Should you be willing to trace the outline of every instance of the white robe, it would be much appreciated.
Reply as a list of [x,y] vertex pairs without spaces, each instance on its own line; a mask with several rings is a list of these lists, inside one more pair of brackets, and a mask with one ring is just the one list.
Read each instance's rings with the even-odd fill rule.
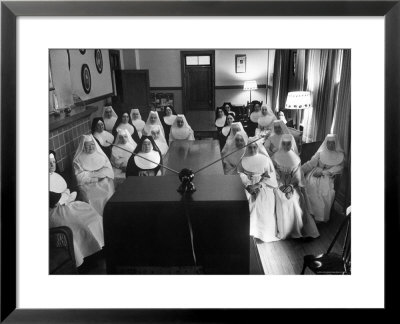
[[50,175],[50,191],[61,193],[62,197],[56,207],[50,209],[49,218],[50,228],[61,226],[67,226],[71,229],[73,236],[74,251],[76,262],[76,266],[80,266],[83,262],[84,258],[93,254],[101,250],[104,245],[104,238],[102,217],[87,203],[79,201],[75,201],[76,193],[71,194],[64,179],[55,172]]
[[[261,181],[262,186],[255,200],[246,189],[245,192],[249,202],[250,218],[250,235],[251,235],[265,242],[270,242],[279,240],[276,231],[277,227],[275,213],[275,200],[274,189],[276,186],[276,176],[272,162],[269,158],[262,154],[258,154],[255,156],[245,157],[241,160],[239,168],[240,172],[240,176],[244,186],[253,185]],[[261,175],[267,171],[269,172],[269,178],[265,177],[261,180]]]

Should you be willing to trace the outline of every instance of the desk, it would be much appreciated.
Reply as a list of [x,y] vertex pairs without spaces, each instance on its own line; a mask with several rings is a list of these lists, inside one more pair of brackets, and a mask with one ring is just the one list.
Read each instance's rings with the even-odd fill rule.
[[[103,218],[104,226],[107,272],[111,274],[132,274],[143,268],[157,268],[158,274],[165,269],[165,274],[172,267],[192,267],[194,264],[188,218],[192,226],[193,242],[197,263],[204,274],[249,274],[250,256],[249,249],[256,248],[249,243],[249,214],[248,203],[239,176],[223,176],[222,166],[217,164],[197,174],[194,180],[197,190],[190,197],[183,197],[177,190],[180,181],[176,175],[168,175],[156,177],[128,177],[106,204]],[[190,149],[181,150],[183,143],[172,145],[166,161],[168,166],[180,170],[183,166],[195,169],[213,161],[215,157],[215,151],[219,152],[217,141],[195,141],[183,147]],[[200,149],[203,157],[201,162],[198,154]],[[185,153],[183,159],[180,153]]]
[[[208,140],[184,141],[176,141],[172,142],[166,155],[163,160],[164,165],[179,172],[184,168],[190,167],[194,172],[210,163],[215,161],[221,157],[218,140],[206,139]],[[199,174],[218,174],[222,175],[224,174],[222,162],[221,160],[208,168],[198,173]],[[172,175],[174,173],[164,168],[164,175]]]

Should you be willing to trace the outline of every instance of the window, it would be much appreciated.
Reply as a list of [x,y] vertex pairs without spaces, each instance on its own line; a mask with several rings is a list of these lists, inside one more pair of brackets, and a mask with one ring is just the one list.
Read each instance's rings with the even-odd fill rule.
[[204,56],[186,56],[186,64],[187,66],[204,65],[210,65],[211,63],[211,57],[208,55]]

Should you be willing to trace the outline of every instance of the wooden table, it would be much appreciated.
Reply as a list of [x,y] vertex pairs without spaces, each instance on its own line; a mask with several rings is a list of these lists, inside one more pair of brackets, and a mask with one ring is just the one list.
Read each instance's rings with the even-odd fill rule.
[[[164,165],[179,172],[184,168],[191,168],[194,172],[208,164],[215,161],[221,157],[218,140],[206,139],[208,140],[184,141],[176,141],[172,142],[166,155],[163,160]],[[199,172],[199,174],[217,174],[224,175],[222,161],[219,161],[203,171]],[[172,175],[174,173],[164,168],[164,175]]]
[[185,116],[189,124],[194,132],[195,138],[200,139],[208,138],[212,138],[217,139],[217,132],[215,124],[215,111],[188,111]]
[[[156,269],[154,273],[169,273],[170,269],[185,269],[195,266],[193,251],[195,256],[197,268],[204,274],[248,274],[255,264],[257,269],[252,273],[263,273],[255,259],[250,266],[250,256],[254,259],[258,252],[253,241],[249,239],[249,213],[248,204],[240,178],[236,176],[224,176],[221,165],[217,164],[197,174],[194,181],[197,191],[189,196],[183,196],[177,192],[179,180],[175,174],[156,177],[129,177],[118,188],[106,205],[103,218],[104,222],[105,245],[107,272],[111,274],[124,274],[145,273],[149,269]],[[183,167],[196,169],[214,160],[219,149],[216,141],[190,142],[188,146],[182,144],[173,144],[165,162],[169,166],[179,170]],[[191,241],[191,232],[193,235],[193,250]]]

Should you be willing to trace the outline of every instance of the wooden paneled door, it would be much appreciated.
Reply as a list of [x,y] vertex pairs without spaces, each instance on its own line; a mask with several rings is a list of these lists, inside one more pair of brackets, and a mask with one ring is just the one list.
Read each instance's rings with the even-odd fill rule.
[[149,111],[149,70],[120,70],[116,72],[115,70],[117,94],[113,99],[113,106],[119,116],[122,111],[126,111],[135,108],[139,108],[141,114],[143,119],[147,118]]
[[215,104],[215,51],[208,50],[206,51],[181,51],[181,65],[182,73],[183,95],[183,109],[184,113],[191,111],[213,111]]

